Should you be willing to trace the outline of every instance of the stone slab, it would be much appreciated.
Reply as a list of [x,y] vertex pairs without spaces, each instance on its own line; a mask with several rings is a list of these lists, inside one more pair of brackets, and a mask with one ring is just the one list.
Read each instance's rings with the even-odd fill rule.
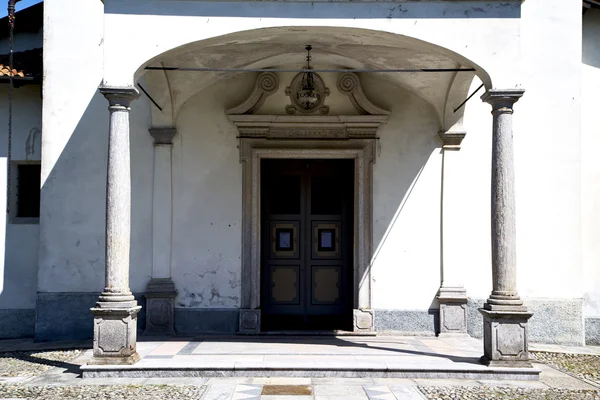
[[425,311],[397,310],[387,310],[375,309],[375,330],[379,333],[392,333],[402,335],[428,335],[432,336],[436,334],[438,329],[439,312],[437,309]]
[[600,317],[598,318],[585,318],[585,344],[588,345],[596,345],[596,346],[600,345]]

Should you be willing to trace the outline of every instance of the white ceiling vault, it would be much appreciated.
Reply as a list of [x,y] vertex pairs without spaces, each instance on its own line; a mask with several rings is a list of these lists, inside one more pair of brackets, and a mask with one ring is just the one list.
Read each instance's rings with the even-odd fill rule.
[[143,65],[138,72],[138,80],[143,77],[146,89],[163,109],[153,111],[153,125],[174,125],[178,112],[186,101],[199,92],[222,80],[235,78],[241,72],[210,72],[146,70],[146,67],[206,68],[216,69],[223,68],[285,68],[300,69],[306,65],[305,45],[309,44],[313,46],[312,56],[314,68],[370,69],[375,70],[400,69],[443,69],[474,68],[476,72],[368,72],[414,93],[432,105],[439,116],[441,130],[458,130],[462,119],[462,111],[453,112],[467,97],[469,88],[474,76],[478,74],[483,82],[489,81],[487,74],[468,60],[450,51],[416,39],[382,32],[344,28],[287,27],[252,30],[219,37],[178,47],[159,56]]

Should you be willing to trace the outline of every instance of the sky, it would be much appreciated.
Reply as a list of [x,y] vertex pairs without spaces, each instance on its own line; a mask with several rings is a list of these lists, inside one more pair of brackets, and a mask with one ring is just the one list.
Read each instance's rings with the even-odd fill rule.
[[[23,9],[27,8],[33,5],[41,2],[43,0],[22,0],[16,3],[16,10],[19,11]],[[6,0],[2,1],[0,0],[0,18],[7,16],[7,9],[8,1]]]

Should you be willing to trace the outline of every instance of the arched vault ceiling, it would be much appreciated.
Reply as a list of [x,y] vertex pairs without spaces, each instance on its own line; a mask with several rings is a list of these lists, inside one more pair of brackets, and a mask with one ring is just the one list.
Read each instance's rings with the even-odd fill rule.
[[[360,31],[360,35],[351,29],[300,28],[288,27],[237,33],[201,42],[189,44],[172,50],[151,61],[146,65],[157,66],[193,68],[302,68],[305,63],[305,44],[313,45],[313,65],[317,68],[382,69],[427,69],[475,67],[454,54],[420,41],[401,36],[372,31]],[[144,71],[150,90],[156,82],[167,77],[172,99],[160,99],[171,104],[174,117],[180,108],[190,97],[220,80],[234,77],[237,73],[169,71]],[[421,97],[432,105],[442,120],[449,90],[454,78],[453,72],[439,72],[431,73],[418,72],[414,73],[377,73],[381,78],[405,88]],[[166,96],[165,90],[157,88],[153,91]]]

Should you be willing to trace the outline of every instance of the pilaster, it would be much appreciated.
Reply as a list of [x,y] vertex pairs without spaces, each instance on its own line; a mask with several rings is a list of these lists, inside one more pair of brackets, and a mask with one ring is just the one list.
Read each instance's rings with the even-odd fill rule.
[[443,143],[442,152],[441,225],[442,258],[441,279],[441,285],[438,292],[437,298],[439,305],[439,332],[440,336],[452,334],[467,334],[467,307],[468,297],[462,281],[461,270],[462,241],[459,232],[461,224],[460,213],[456,208],[461,199],[456,194],[458,190],[457,187],[460,182],[460,172],[458,168],[458,152],[461,148],[461,144],[466,134],[465,132],[440,132],[439,136]]
[[153,197],[153,259],[152,278],[149,283],[145,294],[146,300],[146,329],[143,335],[174,335],[174,300],[177,294],[174,283],[171,278],[172,208],[172,140],[177,132],[175,128],[150,128],[149,132],[154,139],[154,174]]

